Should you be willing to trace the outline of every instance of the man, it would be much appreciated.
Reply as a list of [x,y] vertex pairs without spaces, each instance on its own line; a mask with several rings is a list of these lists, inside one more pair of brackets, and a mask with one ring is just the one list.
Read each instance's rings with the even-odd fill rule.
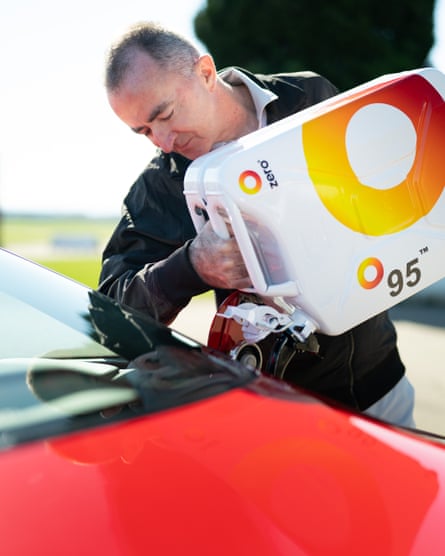
[[[221,239],[213,230],[209,222],[197,235],[189,214],[183,192],[183,178],[190,161],[224,144],[336,94],[336,88],[325,79],[311,72],[269,75],[254,75],[237,67],[217,72],[211,55],[201,55],[194,46],[177,34],[150,23],[142,23],[133,27],[110,48],[106,68],[106,87],[109,102],[116,115],[135,132],[144,135],[158,147],[157,153],[130,190],[124,202],[122,217],[104,251],[99,290],[137,309],[148,312],[161,322],[170,323],[194,296],[214,288],[218,305],[233,290],[250,287],[250,281],[235,239]],[[285,375],[285,379],[357,409],[403,426],[414,426],[413,415],[414,394],[397,351],[395,330],[385,312],[339,336],[317,335],[320,346],[320,357],[306,352],[296,354],[292,368]]]

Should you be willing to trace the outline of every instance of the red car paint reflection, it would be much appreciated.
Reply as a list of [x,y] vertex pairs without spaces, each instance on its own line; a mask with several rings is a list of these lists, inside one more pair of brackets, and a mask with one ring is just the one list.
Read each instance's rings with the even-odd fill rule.
[[[0,494],[0,554],[7,556],[41,555],[50,556],[138,556],[148,554],[174,556],[379,555],[444,555],[445,549],[443,532],[445,467],[444,439],[406,431],[374,421],[312,396],[236,362],[102,296],[0,249]],[[229,351],[236,345],[238,331],[233,327],[219,331]]]
[[272,397],[246,389],[132,422],[21,448],[2,457],[0,468],[2,553],[7,554],[247,554],[438,554],[445,546],[442,536],[445,466],[445,451],[374,423],[325,406],[302,395],[299,403]]

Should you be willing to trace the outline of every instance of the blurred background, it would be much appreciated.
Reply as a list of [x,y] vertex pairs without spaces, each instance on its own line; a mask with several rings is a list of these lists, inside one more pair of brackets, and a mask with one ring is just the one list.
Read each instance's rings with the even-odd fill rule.
[[[384,74],[428,66],[445,71],[445,0],[335,0],[196,0],[125,0],[79,0],[69,3],[52,0],[16,0],[0,3],[0,245],[46,265],[94,288],[97,284],[102,249],[119,217],[121,202],[127,191],[154,153],[148,140],[129,131],[116,117],[108,106],[103,85],[103,68],[105,53],[111,42],[130,24],[147,19],[158,21],[188,37],[203,51],[212,53],[218,67],[237,65],[259,72],[313,70],[326,76],[343,91]],[[442,359],[445,289],[442,281],[394,310],[402,352],[418,392],[418,415],[422,425],[445,430],[444,407],[445,382],[437,371]],[[204,342],[215,309],[208,295],[198,299],[177,319],[176,326]]]
[[311,69],[326,76],[343,90],[384,74],[429,65],[445,70],[445,0],[391,0],[381,3],[370,0],[278,0],[272,4],[266,0],[161,0],[128,0],[124,3],[113,0],[79,0],[69,3],[52,0],[16,0],[0,4],[0,244],[47,263],[62,253],[77,254],[84,252],[90,260],[92,275],[83,274],[79,277],[94,286],[97,279],[97,255],[119,216],[122,199],[132,183],[151,157],[153,149],[149,141],[132,133],[116,117],[108,106],[103,85],[104,56],[111,42],[130,24],[145,19],[155,20],[178,31],[214,56],[217,66],[240,65],[254,71],[273,72]]

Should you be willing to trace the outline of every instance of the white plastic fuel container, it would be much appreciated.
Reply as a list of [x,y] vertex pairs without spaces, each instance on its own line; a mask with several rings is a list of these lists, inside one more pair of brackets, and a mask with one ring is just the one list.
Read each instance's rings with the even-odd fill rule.
[[226,222],[230,222],[252,282],[251,292],[258,294],[265,302],[279,308],[302,328],[304,338],[315,330],[331,335],[339,334],[409,297],[445,276],[445,202],[443,191],[445,184],[445,75],[434,69],[427,68],[384,76],[327,100],[221,147],[195,160],[186,172],[184,193],[197,231],[205,224],[207,214],[217,234],[228,237]]

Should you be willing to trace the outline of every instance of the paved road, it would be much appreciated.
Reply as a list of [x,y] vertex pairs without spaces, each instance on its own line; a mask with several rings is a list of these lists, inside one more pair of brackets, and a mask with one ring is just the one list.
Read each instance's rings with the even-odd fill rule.
[[[399,339],[399,348],[407,369],[407,373],[416,390],[416,402],[415,417],[418,428],[445,435],[445,303],[425,297],[419,301],[406,301],[390,311],[395,323]],[[208,330],[214,315],[214,306],[212,300],[207,297],[202,297],[194,300],[178,317],[173,326],[187,335],[201,342],[206,343]]]
[[445,435],[445,305],[439,304],[426,304],[410,302],[406,302],[390,311],[398,332],[399,346],[402,357],[407,369],[407,373],[416,390],[416,398],[415,415],[417,426],[422,429]]

